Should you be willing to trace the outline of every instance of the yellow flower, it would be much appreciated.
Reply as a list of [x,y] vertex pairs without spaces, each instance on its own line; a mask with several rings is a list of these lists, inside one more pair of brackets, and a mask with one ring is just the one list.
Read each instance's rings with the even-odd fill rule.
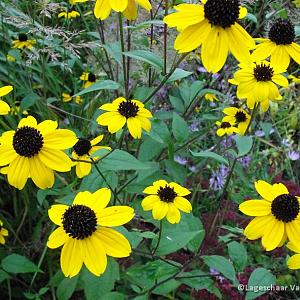
[[30,49],[32,48],[35,43],[36,45],[36,40],[29,40],[27,35],[25,33],[21,33],[18,35],[18,39],[13,41],[12,44],[14,49],[15,48],[21,49],[26,48]]
[[121,12],[128,20],[135,20],[137,17],[137,5],[139,5],[148,11],[152,9],[151,3],[147,0],[117,0],[119,1],[113,0],[97,0],[94,9],[94,13],[96,17],[102,20],[105,20],[110,14],[112,9],[113,10],[117,12]]
[[286,70],[278,66],[273,65],[266,61],[259,62],[248,64],[244,64],[242,63],[239,65],[241,69],[234,73],[234,81],[230,82],[237,85],[237,97],[241,99],[247,99],[247,107],[253,110],[255,103],[260,103],[262,111],[267,111],[269,107],[269,101],[276,100],[281,100],[282,98],[279,92],[277,85],[288,87],[288,80],[283,75],[279,74],[282,73]]
[[75,5],[79,3],[83,3],[89,1],[87,0],[69,0],[69,2],[71,5]]
[[144,189],[143,193],[151,195],[144,198],[141,204],[144,210],[147,211],[152,210],[152,214],[153,218],[157,220],[162,220],[165,216],[171,225],[172,224],[180,222],[181,215],[180,214],[180,210],[186,213],[190,213],[192,211],[192,207],[189,201],[183,197],[192,193],[187,189],[174,182],[169,183],[164,180],[160,180],[153,182],[153,185]]
[[83,73],[80,77],[81,80],[84,81],[83,87],[86,88],[90,86],[96,82],[96,78],[97,79],[95,74],[93,73],[83,72]]
[[8,232],[7,229],[6,230],[3,226],[3,223],[0,219],[0,244],[4,245],[5,243],[5,236],[8,236]]
[[[63,102],[67,102],[66,103],[71,101],[73,97],[73,93],[62,93],[62,98]],[[78,104],[82,104],[83,101],[81,97],[80,96],[76,96],[75,99],[75,103]]]
[[[77,160],[82,160],[79,162],[75,162],[76,164],[76,173],[79,178],[81,178],[88,175],[91,171],[91,163],[99,159],[99,157],[95,157],[94,156],[93,161],[90,156],[100,149],[104,149],[111,150],[111,147],[103,146],[95,146],[103,140],[103,135],[99,135],[99,136],[90,141],[89,140],[81,137],[73,147],[72,157]],[[81,161],[87,161],[86,163]]]
[[97,118],[98,125],[107,126],[110,133],[114,133],[120,130],[126,123],[129,131],[133,138],[137,139],[141,138],[142,133],[142,129],[150,133],[151,127],[151,123],[148,119],[153,117],[150,111],[144,108],[144,104],[137,100],[127,100],[122,97],[115,99],[112,103],[108,103],[101,106],[100,109],[104,110],[109,112],[104,113]]
[[299,202],[300,198],[289,193],[288,189],[282,183],[278,183],[271,185],[264,181],[260,180],[254,183],[257,191],[263,199],[259,200],[248,200],[239,205],[239,209],[246,215],[255,217],[247,226],[244,231],[246,237],[251,240],[262,238],[262,245],[268,252],[283,245],[287,239],[294,243],[300,243],[300,216],[299,214],[300,206]]
[[295,270],[296,269],[300,269],[300,245],[299,243],[295,244],[295,243],[290,242],[287,244],[287,248],[298,254],[296,254],[292,256],[288,259],[287,264],[288,268],[291,269]]
[[294,82],[296,84],[300,84],[300,77],[297,77],[293,75],[289,75],[288,78],[292,80],[292,82]]
[[239,25],[238,20],[245,17],[247,13],[246,8],[240,6],[239,0],[202,0],[202,4],[182,4],[175,6],[176,12],[165,17],[164,22],[170,27],[177,27],[179,34],[175,41],[174,48],[180,53],[190,52],[201,46],[201,59],[204,66],[208,72],[216,73],[225,65],[229,50],[238,61],[250,61],[250,54],[249,50],[255,47],[255,42],[243,27]]
[[[10,111],[10,106],[5,102],[0,99],[0,115],[7,115]],[[5,86],[0,88],[0,97],[4,96],[8,94],[13,90],[13,86],[8,85],[10,86]]]
[[246,111],[240,108],[238,108],[234,107],[224,108],[223,113],[227,115],[223,118],[224,123],[225,122],[228,122],[232,124],[236,124],[238,125],[237,127],[239,131],[239,134],[244,135],[246,130],[247,130],[250,120],[251,117],[250,116]]
[[211,102],[217,101],[217,102],[219,101],[215,94],[210,93],[206,93],[204,96],[205,99]]
[[43,189],[52,187],[54,183],[54,171],[66,172],[71,170],[72,161],[62,150],[72,147],[77,141],[76,135],[72,131],[65,129],[56,129],[59,124],[55,121],[47,120],[37,124],[35,117],[29,116],[20,120],[16,131],[8,131],[2,134],[0,141],[0,166],[8,166],[7,174],[9,183],[13,186],[21,190],[25,185],[29,177],[39,188]]
[[226,121],[225,122],[223,118],[222,122],[218,121],[217,120],[215,124],[219,127],[216,132],[216,133],[218,136],[222,136],[226,134],[227,135],[232,135],[234,133],[239,133],[239,129],[233,126],[235,124],[231,121],[232,122]]
[[15,62],[16,60],[16,58],[10,54],[7,54],[6,56],[7,60],[11,62]]
[[99,276],[104,273],[107,265],[107,256],[119,258],[128,257],[131,252],[131,247],[127,239],[117,231],[108,227],[121,226],[130,221],[134,216],[134,210],[127,206],[117,206],[107,207],[111,197],[111,191],[105,187],[93,193],[86,191],[77,194],[71,206],[63,205],[62,204],[52,205],[48,212],[49,217],[53,223],[59,226],[56,230],[52,232],[48,239],[47,246],[52,249],[57,248],[63,245],[60,260],[61,268],[64,275],[71,278],[78,274],[84,264],[90,272],[97,276]]
[[62,12],[58,14],[58,18],[62,18],[69,19],[76,18],[80,16],[80,13],[76,11],[72,10],[73,11],[66,12]]
[[[21,102],[17,100],[16,100],[14,104],[15,105],[11,107],[11,111],[10,112],[11,114],[17,116],[15,115],[19,115]],[[27,114],[28,116],[28,111],[24,110],[23,109],[22,114],[26,116]]]
[[292,1],[297,8],[300,8],[300,0],[295,0],[293,1]]
[[257,61],[266,59],[266,58],[270,57],[271,64],[278,65],[282,67],[283,69],[287,69],[290,63],[290,57],[300,65],[300,46],[294,42],[295,38],[295,31],[293,26],[290,21],[286,20],[279,20],[274,23],[270,29],[269,34],[269,38],[261,38],[257,40],[261,42],[258,46],[257,44],[255,51],[252,53],[253,59]]

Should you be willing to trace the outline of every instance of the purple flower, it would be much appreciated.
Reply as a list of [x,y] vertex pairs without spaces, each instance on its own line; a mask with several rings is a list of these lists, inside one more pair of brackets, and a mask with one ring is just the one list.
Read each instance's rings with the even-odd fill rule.
[[287,155],[290,160],[295,161],[299,159],[300,157],[300,156],[299,152],[298,152],[291,150],[289,151],[288,151]]
[[177,154],[174,158],[174,161],[182,165],[186,165],[188,161],[188,160],[183,157],[181,157],[178,155]]
[[242,165],[245,169],[246,168],[250,165],[251,160],[251,156],[247,155],[248,156],[245,156],[237,160],[242,164]]
[[223,188],[226,181],[226,177],[227,177],[229,172],[229,168],[223,165],[222,164],[218,170],[219,171],[212,171],[212,175],[209,180],[209,185],[212,190],[220,190]]

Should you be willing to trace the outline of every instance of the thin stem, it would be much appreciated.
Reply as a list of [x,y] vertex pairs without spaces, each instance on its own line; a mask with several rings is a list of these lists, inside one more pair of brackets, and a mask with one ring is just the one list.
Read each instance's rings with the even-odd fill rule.
[[125,96],[126,100],[128,96],[128,81],[126,67],[126,58],[124,54],[123,54],[125,51],[125,45],[123,27],[123,20],[122,13],[120,13],[118,14],[119,18],[119,27],[120,39],[122,55],[122,62],[123,72],[124,86]]
[[178,60],[171,69],[168,74],[165,75],[165,76],[161,82],[149,96],[144,100],[144,104],[151,100],[152,98],[164,85],[174,72],[178,66],[186,57],[189,53],[184,53]]
[[[167,72],[167,32],[168,32],[167,28],[167,24],[165,22],[164,27],[164,65],[163,74],[164,76]],[[165,17],[168,13],[168,7],[169,1],[167,0],[165,0]]]
[[159,234],[158,239],[156,246],[152,252],[152,254],[151,252],[152,256],[154,256],[159,246],[161,240],[162,234],[162,219],[160,222]]

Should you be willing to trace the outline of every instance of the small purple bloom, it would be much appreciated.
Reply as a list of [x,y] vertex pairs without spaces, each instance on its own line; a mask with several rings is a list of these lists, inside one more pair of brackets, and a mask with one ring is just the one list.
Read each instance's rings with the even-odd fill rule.
[[290,160],[295,161],[299,159],[300,157],[300,156],[299,152],[298,152],[291,150],[292,151],[288,151],[287,155]]

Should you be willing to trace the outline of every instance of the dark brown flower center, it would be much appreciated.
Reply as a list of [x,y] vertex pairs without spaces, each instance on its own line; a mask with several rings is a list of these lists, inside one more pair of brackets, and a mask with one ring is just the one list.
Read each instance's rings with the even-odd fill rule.
[[290,44],[294,42],[295,36],[295,32],[294,27],[290,21],[288,20],[279,20],[274,23],[270,29],[269,34],[269,38],[270,40],[278,45],[286,45]]
[[282,221],[286,223],[293,221],[298,216],[300,208],[298,199],[296,197],[289,194],[282,194],[284,195],[277,196],[273,201],[271,207],[271,211],[277,220]]
[[157,193],[161,200],[162,201],[169,203],[169,202],[173,202],[177,194],[174,190],[174,188],[170,187],[167,185],[164,187],[160,187],[160,188]]
[[31,157],[39,153],[39,152],[42,148],[44,143],[43,137],[39,130],[36,129],[32,127],[27,126],[23,126],[23,127],[17,129],[13,137],[13,147],[16,152],[21,156],[27,157]]
[[87,139],[83,138],[79,138],[79,139],[75,145],[74,144],[73,149],[78,156],[82,156],[88,154],[92,147],[91,142]]
[[222,122],[220,126],[221,128],[225,129],[226,128],[230,128],[231,126],[232,125],[228,122]]
[[24,33],[20,33],[18,36],[19,41],[24,42],[26,42],[28,39],[27,35]]
[[62,220],[63,228],[68,235],[73,238],[78,240],[82,240],[92,235],[96,231],[97,227],[97,218],[95,212],[90,208],[84,205],[75,204],[69,207],[62,216]]
[[254,75],[257,81],[271,81],[273,76],[274,72],[273,68],[263,63],[261,64],[257,64],[255,68],[254,69]]
[[120,102],[118,110],[120,114],[127,118],[134,117],[136,116],[139,111],[139,109],[138,105],[133,102],[129,100]]
[[237,111],[235,115],[236,121],[239,123],[245,122],[247,119],[246,114],[242,111]]
[[231,26],[238,20],[239,16],[240,5],[239,0],[207,0],[207,1],[204,5],[204,9],[205,17],[212,25],[219,26],[226,28]]
[[88,76],[88,81],[91,82],[95,82],[96,81],[96,77],[95,74],[91,73],[89,73]]

